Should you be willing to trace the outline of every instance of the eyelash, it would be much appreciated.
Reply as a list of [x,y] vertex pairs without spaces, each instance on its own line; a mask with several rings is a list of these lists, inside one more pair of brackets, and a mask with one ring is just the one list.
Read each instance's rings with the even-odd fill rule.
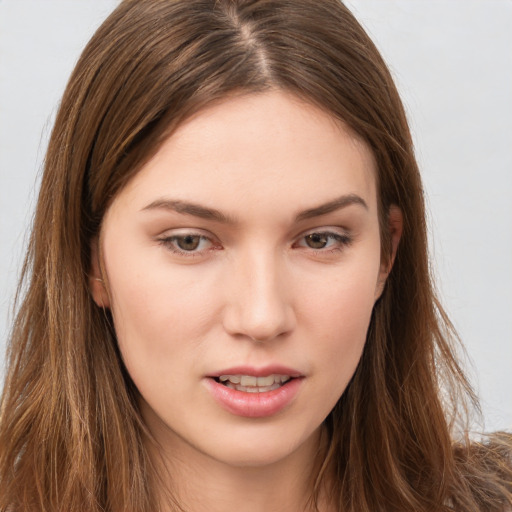
[[[334,247],[324,247],[315,249],[315,248],[304,245],[298,246],[306,249],[310,249],[316,252],[325,253],[329,253],[338,252],[349,246],[353,241],[351,237],[346,234],[341,234],[336,232],[326,231],[312,231],[301,236],[299,240],[302,241],[308,237],[317,236],[315,237],[325,238],[334,242]],[[296,246],[297,242],[293,245]]]
[[[216,246],[214,242],[208,237],[198,233],[191,232],[178,235],[173,235],[164,237],[157,239],[159,243],[172,252],[180,256],[191,258],[200,256],[209,250],[219,250],[219,245]],[[343,251],[346,247],[350,246],[353,240],[349,235],[328,231],[312,231],[302,235],[293,245],[294,248],[299,247],[305,249],[309,249],[319,254],[324,253],[328,254]],[[176,243],[178,240],[182,240],[188,237],[195,238],[199,238],[199,245],[203,241],[208,241],[213,245],[209,248],[201,251],[192,250],[188,251],[179,248]],[[299,241],[302,241],[313,235],[317,237],[324,237],[329,240],[334,241],[334,247],[330,248],[315,248],[304,245],[299,245]]]
[[[178,240],[182,240],[188,237],[195,238],[199,238],[199,244],[204,241],[207,241],[214,245],[212,241],[207,237],[203,235],[198,233],[191,232],[178,235],[173,235],[165,237],[159,238],[158,242],[166,248],[177,255],[191,258],[201,256],[205,251],[198,251],[194,250],[192,251],[187,251],[179,248],[176,243]],[[213,250],[211,249],[205,249],[208,250]]]

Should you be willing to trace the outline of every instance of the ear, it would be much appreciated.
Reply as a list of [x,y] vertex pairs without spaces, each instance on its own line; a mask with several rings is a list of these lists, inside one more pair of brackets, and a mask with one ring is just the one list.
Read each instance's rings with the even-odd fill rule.
[[100,308],[110,308],[110,299],[107,290],[106,283],[104,282],[102,268],[100,259],[99,240],[96,238],[91,241],[91,266],[89,276],[89,288],[94,301]]
[[395,205],[391,205],[388,214],[388,227],[391,244],[391,255],[382,262],[377,283],[375,294],[375,300],[377,300],[382,294],[388,276],[393,266],[403,229],[403,214],[399,207]]

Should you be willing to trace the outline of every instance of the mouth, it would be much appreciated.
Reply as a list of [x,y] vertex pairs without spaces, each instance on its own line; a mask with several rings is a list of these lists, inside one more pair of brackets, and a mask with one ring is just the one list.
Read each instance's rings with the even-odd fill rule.
[[281,372],[276,369],[275,373],[256,371],[259,375],[252,375],[239,370],[224,372],[211,376],[205,380],[206,386],[214,399],[219,405],[233,415],[250,418],[260,418],[272,416],[288,408],[293,402],[299,393],[304,381],[304,376]]
[[239,417],[256,418],[270,417],[288,409],[296,399],[304,385],[305,375],[294,369],[279,365],[270,365],[263,367],[241,366],[226,368],[216,373],[210,374],[205,380],[206,387],[215,401],[228,412]]
[[278,389],[294,378],[289,375],[281,374],[272,374],[265,376],[260,376],[237,374],[230,375],[221,375],[218,377],[213,377],[215,381],[231,389],[238,391],[249,393],[263,393],[273,391]]

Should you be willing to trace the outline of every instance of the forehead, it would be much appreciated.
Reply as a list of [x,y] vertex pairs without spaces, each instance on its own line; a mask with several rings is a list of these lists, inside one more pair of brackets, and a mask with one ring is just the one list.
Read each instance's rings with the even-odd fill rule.
[[208,107],[186,121],[165,141],[152,159],[139,171],[120,195],[140,206],[166,195],[219,208],[238,210],[248,207],[275,211],[277,207],[301,210],[343,194],[356,194],[362,196],[371,210],[376,208],[375,164],[371,150],[342,123],[320,109],[288,93],[274,91],[263,93],[231,97]]

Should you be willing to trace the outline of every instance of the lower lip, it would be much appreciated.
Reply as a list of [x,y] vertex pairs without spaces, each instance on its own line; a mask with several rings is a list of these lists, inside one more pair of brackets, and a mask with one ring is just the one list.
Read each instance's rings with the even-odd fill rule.
[[271,391],[256,393],[245,392],[232,389],[218,382],[212,378],[206,378],[207,386],[214,398],[224,409],[233,414],[239,416],[253,418],[257,418],[268,417],[276,414],[286,408],[293,400],[297,394],[301,385],[303,378],[294,378],[289,381],[277,389]]

